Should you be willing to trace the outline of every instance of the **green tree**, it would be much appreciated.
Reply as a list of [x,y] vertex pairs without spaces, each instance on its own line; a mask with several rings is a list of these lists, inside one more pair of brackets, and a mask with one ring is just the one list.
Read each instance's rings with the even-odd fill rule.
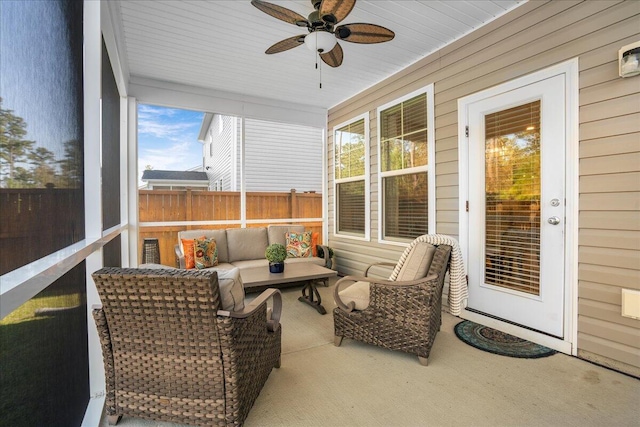
[[34,187],[34,180],[33,175],[30,170],[20,166],[15,166],[13,173],[13,178],[7,179],[8,188],[30,188]]
[[83,178],[83,155],[80,144],[75,140],[70,140],[65,143],[65,155],[63,159],[59,161],[61,176],[59,180],[61,186],[68,188],[78,188],[82,182]]
[[45,187],[49,184],[58,185],[58,178],[56,170],[53,166],[55,163],[55,156],[53,152],[43,147],[38,147],[28,154],[29,163],[34,166],[32,171],[34,184],[37,188]]
[[16,176],[18,164],[25,161],[35,142],[24,138],[27,133],[27,125],[21,117],[14,115],[12,110],[2,108],[2,98],[0,98],[0,161],[1,159],[0,171],[4,176],[2,180],[5,187],[19,187],[22,182],[27,179],[26,175],[27,169],[21,168],[19,178]]

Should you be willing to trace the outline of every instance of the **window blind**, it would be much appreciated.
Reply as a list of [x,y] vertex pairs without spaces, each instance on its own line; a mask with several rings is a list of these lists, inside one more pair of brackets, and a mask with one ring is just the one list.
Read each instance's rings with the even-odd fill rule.
[[364,180],[341,183],[337,184],[337,203],[338,211],[337,226],[338,232],[345,233],[355,233],[360,235],[365,233],[365,191]]
[[427,172],[393,176],[384,178],[384,236],[391,237],[412,239],[418,236],[428,233],[428,217]]
[[537,295],[539,294],[540,256],[540,100],[485,116],[485,192],[486,196],[485,227],[485,246],[486,250],[485,275],[485,283]]

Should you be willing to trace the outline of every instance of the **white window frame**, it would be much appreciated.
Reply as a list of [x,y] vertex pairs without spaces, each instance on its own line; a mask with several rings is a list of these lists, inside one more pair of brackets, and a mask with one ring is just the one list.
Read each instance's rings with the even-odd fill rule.
[[[333,178],[334,210],[333,214],[334,218],[334,224],[333,236],[337,237],[363,241],[370,241],[370,205],[371,201],[370,188],[370,124],[369,111],[349,120],[334,126],[332,130],[333,146]],[[354,182],[362,180],[362,176],[336,179],[336,161],[335,157],[336,141],[336,133],[339,129],[364,119],[365,163],[364,174],[365,202],[364,235],[358,235],[349,233],[339,232],[338,227],[339,222],[338,213],[338,197],[337,188],[339,184]]]
[[[384,178],[427,171],[428,189],[428,229],[430,234],[435,234],[436,224],[435,148],[434,89],[433,83],[414,91],[383,105],[377,107],[376,112],[377,123],[378,171],[378,193],[379,197],[378,210],[378,242],[380,243],[401,246],[408,246],[412,239],[395,239],[385,238],[383,233],[385,220],[383,215],[384,209],[385,197],[383,184]],[[381,133],[380,116],[383,111],[422,94],[426,94],[427,110],[427,146],[428,160],[427,165],[399,170],[388,171],[384,172],[381,169]]]

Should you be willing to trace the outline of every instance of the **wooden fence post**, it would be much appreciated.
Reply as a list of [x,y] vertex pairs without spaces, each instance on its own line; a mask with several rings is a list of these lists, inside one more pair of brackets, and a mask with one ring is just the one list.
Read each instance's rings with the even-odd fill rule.
[[290,218],[296,218],[297,216],[297,208],[298,203],[297,198],[296,191],[295,189],[291,189],[291,199],[290,208],[291,210],[290,214]]
[[[191,221],[192,219],[192,190],[189,188],[186,189],[185,201],[186,217],[186,221]],[[186,230],[188,230],[192,229],[192,225],[188,225]]]

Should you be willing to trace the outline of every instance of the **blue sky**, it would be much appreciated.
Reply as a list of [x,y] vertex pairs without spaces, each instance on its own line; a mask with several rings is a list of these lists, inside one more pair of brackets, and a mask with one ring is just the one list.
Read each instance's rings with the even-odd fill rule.
[[155,170],[187,170],[202,164],[202,145],[197,139],[203,119],[204,113],[194,111],[141,104],[138,107],[138,170],[140,179],[143,171],[149,165]]

